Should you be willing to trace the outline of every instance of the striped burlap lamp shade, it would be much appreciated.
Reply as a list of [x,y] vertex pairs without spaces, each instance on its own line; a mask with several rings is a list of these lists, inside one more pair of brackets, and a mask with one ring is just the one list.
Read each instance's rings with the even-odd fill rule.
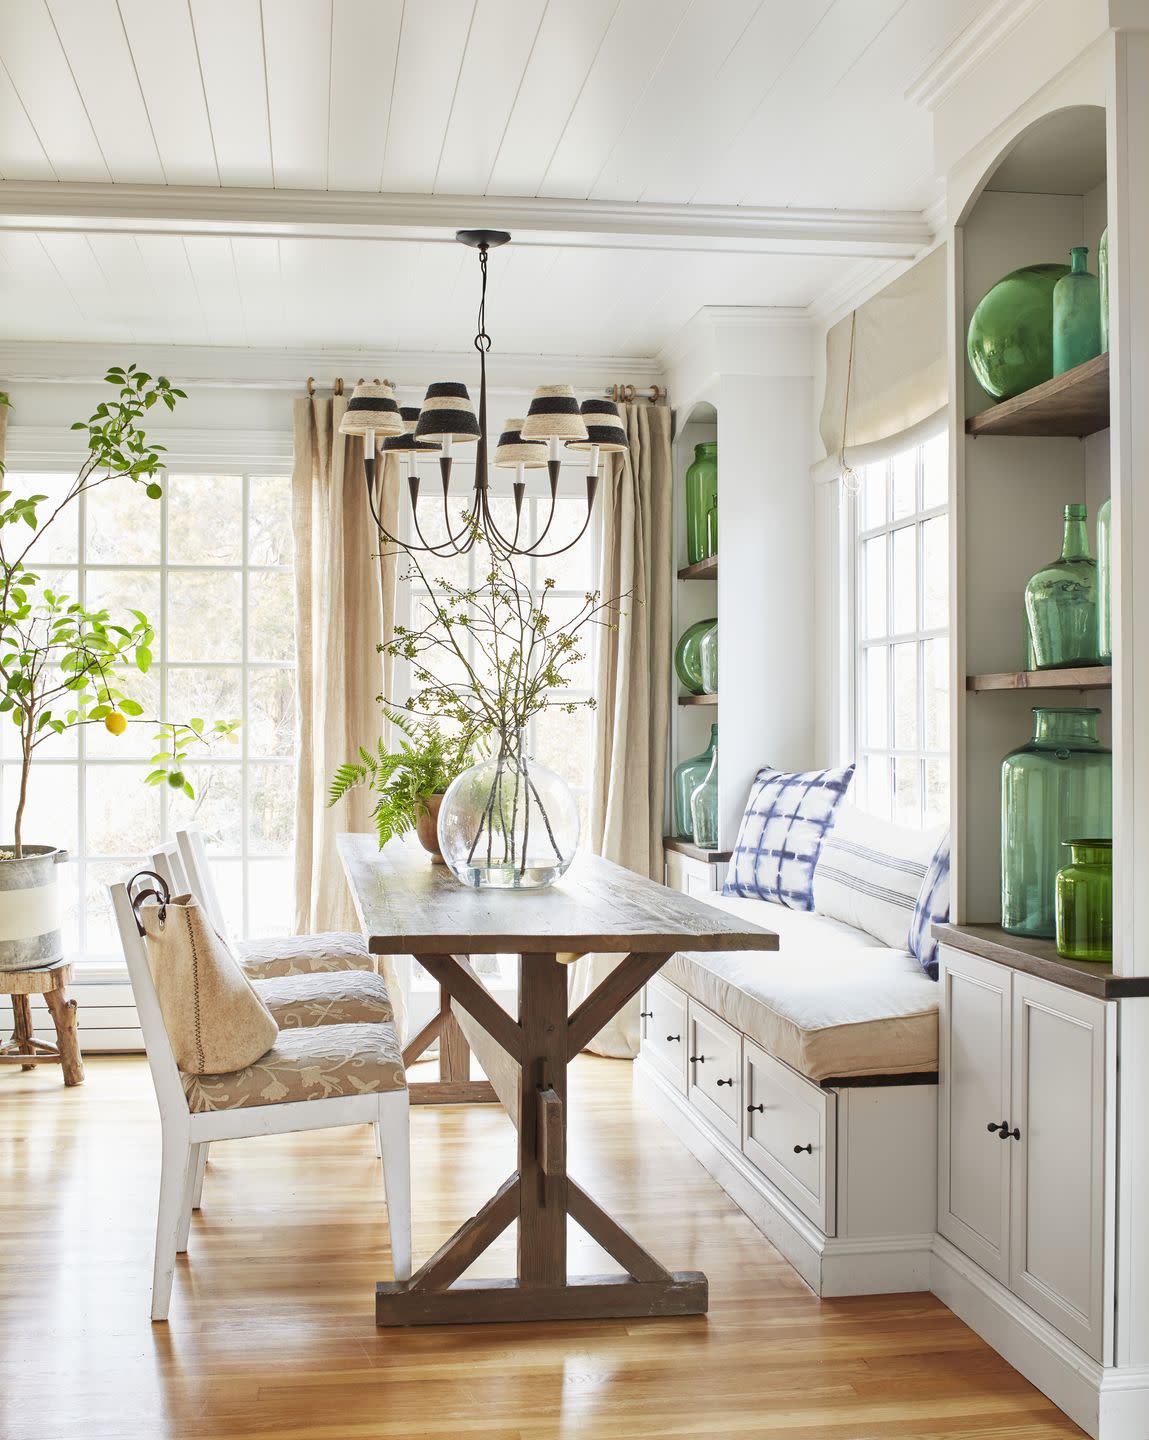
[[389,437],[383,442],[381,449],[385,452],[396,453],[424,452],[439,453],[441,449],[440,443],[429,441],[420,441],[412,434],[403,434]]
[[521,430],[523,441],[585,441],[588,437],[587,428],[579,409],[579,404],[572,387],[564,385],[538,387],[532,399],[527,416]]
[[568,440],[567,448],[582,451],[597,450],[602,453],[619,453],[628,450],[627,436],[617,406],[612,400],[601,398],[591,398],[582,402],[581,414],[587,429],[587,440]]
[[386,436],[401,434],[403,429],[398,406],[392,387],[384,382],[365,381],[359,383],[355,388],[339,426],[340,433],[346,435],[365,435],[371,433]]
[[432,441],[473,441],[479,437],[479,426],[466,385],[460,382],[435,382],[428,387],[414,433],[418,439]]
[[524,441],[521,432],[524,421],[518,418],[506,420],[494,456],[494,464],[501,468],[541,468],[547,464],[547,446],[541,442]]
[[400,412],[404,433],[408,435],[414,435],[421,411],[419,406],[400,406]]

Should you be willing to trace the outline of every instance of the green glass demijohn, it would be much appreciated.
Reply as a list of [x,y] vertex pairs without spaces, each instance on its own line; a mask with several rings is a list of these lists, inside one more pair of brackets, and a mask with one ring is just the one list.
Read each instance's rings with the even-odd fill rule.
[[674,815],[674,831],[677,838],[690,840],[694,838],[691,798],[696,788],[702,783],[715,760],[717,753],[718,725],[712,724],[708,748],[701,754],[682,761],[674,770],[672,785],[672,795]]
[[1058,953],[1065,958],[1095,962],[1112,961],[1112,926],[1113,904],[1112,849],[1111,839],[1068,839],[1062,843],[1069,853],[1069,863],[1060,870],[1056,878],[1056,944]]
[[695,459],[686,471],[686,519],[688,564],[694,564],[717,553],[718,453],[717,441],[699,443],[695,447]]
[[711,764],[704,778],[691,794],[691,809],[694,843],[703,849],[716,851],[718,844],[718,757],[716,749]]
[[1052,292],[1058,281],[1070,271],[1064,264],[1038,264],[1020,268],[1004,276],[980,300],[971,318],[967,338],[967,355],[972,371],[984,391],[997,401],[1010,398],[1050,379],[1053,375]]
[[1112,659],[1112,621],[1111,600],[1112,566],[1111,502],[1108,497],[1099,508],[1097,520],[1098,652],[1101,663],[1110,664]]
[[696,622],[687,628],[679,640],[674,652],[674,665],[680,681],[687,692],[695,695],[704,693],[703,676],[700,654],[700,645],[705,632],[716,624],[715,617]]
[[718,694],[718,625],[716,621],[703,632],[699,644],[699,657],[703,690],[703,694]]
[[1100,347],[1102,353],[1107,352],[1109,348],[1109,250],[1108,231],[1107,226],[1101,236],[1098,252],[1099,307]]
[[1001,894],[1002,928],[1013,934],[1038,938],[1055,937],[1056,878],[1064,860],[1063,842],[1078,836],[1110,837],[1112,828],[1112,755],[1098,738],[1098,708],[1034,708],[1034,731],[1028,742],[1005,757],[1002,766]]
[[1061,374],[1099,355],[1101,351],[1100,299],[1098,278],[1087,269],[1088,247],[1076,246],[1071,249],[1071,272],[1056,283],[1053,292],[1053,374]]
[[1097,566],[1090,554],[1086,506],[1070,503],[1064,507],[1064,527],[1062,551],[1058,559],[1036,573],[1026,585],[1025,608],[1036,668],[1043,669],[1100,664],[1098,644],[1098,583]]

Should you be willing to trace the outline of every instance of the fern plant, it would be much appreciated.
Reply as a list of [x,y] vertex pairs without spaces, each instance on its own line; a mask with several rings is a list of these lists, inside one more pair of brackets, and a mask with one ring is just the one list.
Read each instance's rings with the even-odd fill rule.
[[339,766],[330,785],[329,805],[334,805],[351,791],[365,786],[379,796],[371,814],[381,849],[389,840],[410,831],[422,816],[429,813],[431,796],[444,793],[454,779],[485,753],[485,736],[474,726],[446,736],[435,721],[415,721],[386,707],[383,713],[400,734],[398,747],[389,749],[381,738],[374,753],[360,746],[359,759]]

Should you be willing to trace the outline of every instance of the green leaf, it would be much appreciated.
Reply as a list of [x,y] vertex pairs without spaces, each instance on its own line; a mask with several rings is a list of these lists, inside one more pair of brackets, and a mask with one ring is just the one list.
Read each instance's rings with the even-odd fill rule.
[[195,797],[195,792],[190,782],[185,780],[182,788],[185,794],[189,799],[194,801]]
[[136,647],[135,655],[136,663],[139,670],[143,673],[147,673],[152,663],[152,652],[143,645]]
[[122,698],[119,703],[119,708],[127,715],[134,717],[140,717],[143,713],[143,708],[138,702],[126,698]]

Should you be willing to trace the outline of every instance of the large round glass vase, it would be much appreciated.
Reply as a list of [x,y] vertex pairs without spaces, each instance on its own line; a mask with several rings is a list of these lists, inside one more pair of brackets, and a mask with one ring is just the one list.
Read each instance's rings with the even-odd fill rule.
[[704,631],[699,642],[699,660],[704,694],[718,694],[718,626],[716,621]]
[[1012,271],[995,284],[978,303],[970,322],[967,340],[967,357],[979,385],[995,400],[1009,399],[1053,377],[1053,326],[1052,293],[1057,282],[1070,271],[1064,264],[1037,264]]
[[1110,837],[1112,830],[1112,755],[1099,741],[1097,708],[1041,708],[1033,709],[1034,731],[1028,743],[1006,756],[1002,768],[1002,928],[1012,934],[1037,938],[1054,938],[1056,930],[1056,876],[1064,861],[1063,842],[1083,836]]
[[695,445],[695,458],[686,471],[686,519],[688,564],[694,564],[716,553],[717,541],[716,523],[718,474],[717,442],[704,442]]
[[580,822],[576,798],[564,779],[529,757],[520,744],[507,744],[495,755],[460,774],[444,795],[438,819],[439,848],[448,867],[460,882],[475,889],[538,889],[556,882],[572,864],[579,842]]
[[704,687],[700,648],[702,639],[707,630],[716,625],[716,620],[712,617],[693,623],[682,635],[675,649],[674,664],[678,677],[684,688],[690,694],[704,694]]

